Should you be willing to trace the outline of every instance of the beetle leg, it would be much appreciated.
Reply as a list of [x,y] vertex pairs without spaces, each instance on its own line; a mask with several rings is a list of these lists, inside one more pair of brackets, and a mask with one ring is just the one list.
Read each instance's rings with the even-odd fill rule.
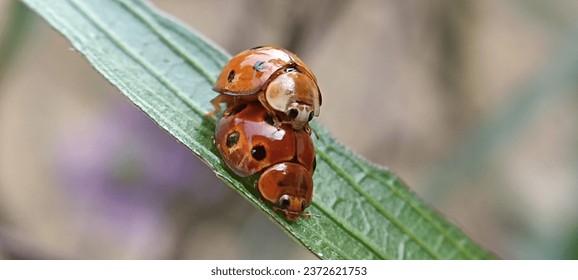
[[213,99],[209,102],[213,105],[214,109],[213,111],[207,113],[206,115],[209,117],[211,117],[215,115],[221,111],[221,108],[220,103],[226,103],[228,107],[232,101],[231,98],[231,96],[223,94],[220,94]]
[[208,117],[212,117],[221,111],[221,108],[220,103],[224,101],[223,98],[223,94],[222,96],[221,94],[214,98],[210,101],[214,108],[214,110],[209,112],[206,114]]
[[282,126],[285,123],[282,121],[280,121],[276,115],[273,116],[273,120],[275,127],[278,129],[276,130],[281,130]]
[[272,208],[274,211],[278,211],[284,213],[286,215],[288,215],[289,211],[289,210],[281,208],[274,206],[272,206]]
[[307,124],[304,129],[305,129],[305,131],[309,134],[311,134],[312,131],[315,136],[317,140],[318,138],[319,140],[319,136],[317,132]]

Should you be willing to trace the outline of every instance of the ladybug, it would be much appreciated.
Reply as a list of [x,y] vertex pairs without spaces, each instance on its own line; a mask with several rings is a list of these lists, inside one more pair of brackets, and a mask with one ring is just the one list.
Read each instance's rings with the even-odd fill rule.
[[307,65],[292,52],[276,46],[261,46],[241,52],[230,60],[223,68],[213,89],[220,94],[211,101],[215,109],[207,115],[212,116],[221,110],[220,103],[225,103],[229,106],[235,105],[241,101],[247,102],[259,101],[273,117],[273,121],[278,128],[284,123],[289,123],[296,130],[306,130],[309,134],[310,130],[308,123],[312,118],[319,115],[322,98],[316,79]]
[[229,107],[224,113],[216,128],[214,140],[217,148],[224,161],[233,172],[243,177],[261,173],[260,177],[255,184],[260,193],[262,199],[273,204],[275,210],[283,212],[288,220],[294,221],[301,216],[310,216],[304,211],[311,203],[313,188],[312,174],[315,168],[315,153],[313,143],[308,133],[303,130],[293,130],[289,124],[284,124],[279,128],[277,128],[267,110],[257,102],[251,102]]

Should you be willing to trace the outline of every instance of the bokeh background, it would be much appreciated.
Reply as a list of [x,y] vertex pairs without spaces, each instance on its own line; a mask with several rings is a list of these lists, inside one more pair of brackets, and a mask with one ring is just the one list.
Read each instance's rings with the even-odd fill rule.
[[[578,259],[578,1],[545,1],[373,0],[361,1],[339,0],[281,0],[201,1],[158,0],[153,3],[234,54],[260,44],[278,44],[295,52],[314,70],[325,98],[319,120],[338,140],[373,162],[388,167],[405,180],[417,194],[459,226],[478,243],[504,259]],[[309,259],[315,257],[296,243],[235,192],[216,179],[211,170],[147,118],[106,81],[59,34],[17,1],[1,0],[0,5],[0,259]]]

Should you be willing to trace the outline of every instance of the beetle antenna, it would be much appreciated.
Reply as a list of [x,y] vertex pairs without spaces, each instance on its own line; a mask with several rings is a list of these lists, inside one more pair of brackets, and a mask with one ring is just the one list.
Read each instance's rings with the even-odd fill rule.
[[312,131],[315,136],[317,140],[318,139],[319,141],[319,136],[317,132],[312,128],[308,125],[307,124],[307,129],[311,130],[309,132],[310,135]]
[[301,215],[302,217],[306,217],[309,218],[307,217],[321,218],[321,216],[316,214],[312,214],[307,212],[302,212]]

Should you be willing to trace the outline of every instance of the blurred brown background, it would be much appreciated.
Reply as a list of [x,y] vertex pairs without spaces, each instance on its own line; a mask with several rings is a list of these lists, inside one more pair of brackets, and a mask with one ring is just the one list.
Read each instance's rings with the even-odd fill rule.
[[[541,259],[578,258],[578,95],[578,1],[416,1],[282,0],[200,1],[153,1],[156,6],[194,28],[233,54],[257,45],[276,44],[296,52],[316,73],[324,98],[320,121],[336,138],[371,161],[386,166],[402,177],[418,195],[462,228],[473,239],[502,258]],[[204,259],[273,259],[315,258],[233,191],[220,183],[206,166],[148,120],[99,75],[66,40],[16,1],[0,1],[0,170],[0,258],[75,258],[134,259],[181,258]]]

